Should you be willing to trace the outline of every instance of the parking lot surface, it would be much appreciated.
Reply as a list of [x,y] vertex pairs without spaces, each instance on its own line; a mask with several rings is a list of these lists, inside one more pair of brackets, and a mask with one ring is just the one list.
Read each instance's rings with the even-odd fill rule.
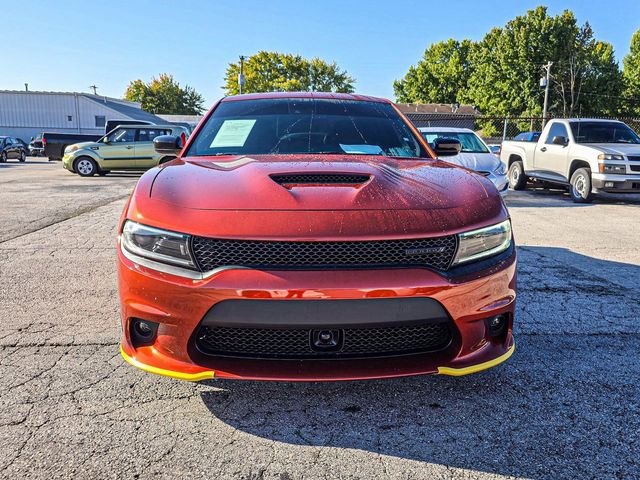
[[507,200],[519,249],[519,296],[515,332],[517,348],[509,362],[479,374],[458,378],[430,376],[377,381],[322,384],[215,381],[195,384],[149,375],[125,364],[117,351],[120,333],[115,266],[116,223],[136,177],[131,175],[83,178],[66,173],[59,163],[30,160],[26,163],[0,165],[0,379],[0,478],[272,478],[281,480],[303,478],[640,478],[640,199],[632,197],[605,198],[588,205],[574,205],[562,191],[511,192]]

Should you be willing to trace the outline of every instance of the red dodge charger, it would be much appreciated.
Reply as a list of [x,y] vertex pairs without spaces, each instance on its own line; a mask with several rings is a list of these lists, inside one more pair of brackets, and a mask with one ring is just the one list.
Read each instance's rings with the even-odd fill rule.
[[513,354],[512,328],[516,293],[516,255],[508,211],[492,183],[482,176],[436,158],[456,153],[461,146],[455,139],[437,139],[433,150],[391,101],[356,95],[320,93],[279,93],[228,97],[215,104],[186,143],[173,136],[157,137],[155,149],[178,157],[143,174],[125,208],[119,228],[118,262],[123,334],[121,352],[126,361],[143,370],[180,379],[201,380],[215,377],[262,380],[324,381],[380,378],[424,374],[465,375],[495,366]]

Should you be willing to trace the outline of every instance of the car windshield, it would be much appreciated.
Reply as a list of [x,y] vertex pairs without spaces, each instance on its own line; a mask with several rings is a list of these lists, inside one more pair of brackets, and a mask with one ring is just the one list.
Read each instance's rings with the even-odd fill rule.
[[489,151],[480,139],[472,132],[422,132],[425,139],[433,149],[435,138],[450,138],[457,139],[461,144],[461,151],[468,153],[489,153]]
[[640,144],[640,137],[624,123],[618,122],[591,122],[590,121],[570,122],[574,140],[578,143],[613,143],[636,144]]
[[352,154],[383,155],[397,157],[430,157],[411,130],[390,104],[378,102],[304,98],[280,98],[221,102],[197,134],[187,153],[189,156],[272,154]]

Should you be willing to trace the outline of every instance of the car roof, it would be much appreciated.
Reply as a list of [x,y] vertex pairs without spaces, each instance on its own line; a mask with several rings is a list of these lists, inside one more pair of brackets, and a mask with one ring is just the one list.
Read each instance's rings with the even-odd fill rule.
[[460,133],[476,133],[472,130],[467,128],[449,127],[420,127],[417,129],[421,132],[439,132]]
[[325,99],[338,100],[363,101],[385,103],[392,103],[388,100],[383,98],[355,94],[324,92],[269,92],[267,93],[257,93],[229,96],[222,99],[223,102],[249,100],[268,99],[302,98]]

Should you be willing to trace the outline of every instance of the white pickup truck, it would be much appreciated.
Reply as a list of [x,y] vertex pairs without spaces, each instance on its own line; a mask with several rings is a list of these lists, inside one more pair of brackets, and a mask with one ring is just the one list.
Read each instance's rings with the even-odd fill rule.
[[528,179],[550,183],[568,185],[572,199],[581,203],[590,202],[594,193],[602,192],[619,193],[640,193],[640,137],[623,122],[612,120],[586,119],[553,119],[547,123],[537,142],[513,141],[506,141],[502,143],[501,160],[508,169],[509,186],[516,191],[526,188]]

